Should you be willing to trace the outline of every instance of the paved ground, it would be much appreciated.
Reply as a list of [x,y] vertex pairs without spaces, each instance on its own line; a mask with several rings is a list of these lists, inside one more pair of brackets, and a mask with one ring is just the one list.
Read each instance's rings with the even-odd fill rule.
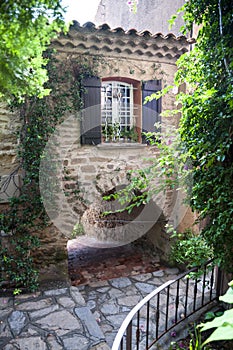
[[[136,247],[131,245],[117,248],[88,248],[79,241],[73,239],[68,247],[69,255],[69,271],[73,286],[65,286],[56,282],[56,287],[51,285],[36,293],[11,297],[6,296],[0,297],[0,350],[107,350],[111,349],[115,336],[122,322],[132,308],[147,295],[162,284],[177,277],[179,271],[175,268],[167,268],[161,265],[155,253],[142,246],[142,242]],[[140,321],[140,348],[144,349],[143,344],[145,339],[146,313],[143,309]],[[179,317],[182,318],[186,289],[186,283],[180,282],[181,290],[179,296]],[[174,316],[176,290],[175,286],[170,288],[169,309]],[[166,295],[161,295],[161,313],[160,317],[161,323],[165,321],[165,310],[167,306]],[[152,310],[150,316],[152,323],[155,322],[156,307],[151,300]],[[190,292],[188,303],[192,309],[193,297]],[[165,350],[169,347],[162,344],[161,350]],[[202,288],[202,284],[198,285],[199,295]],[[208,290],[205,290],[205,298],[209,297]],[[168,342],[175,340],[169,337]],[[168,322],[173,322],[172,317]]]
[[[24,295],[12,297],[0,297],[0,349],[5,350],[64,350],[105,350],[110,349],[116,333],[125,317],[135,304],[146,295],[169,279],[173,279],[178,273],[178,269],[161,269],[154,272],[144,274],[101,281],[86,286],[72,287],[44,291],[33,294]],[[144,325],[140,324],[142,330]]]
[[156,271],[161,267],[160,260],[155,250],[149,247],[148,244],[141,239],[138,243],[133,243],[113,248],[105,246],[100,248],[97,244],[93,247],[87,245],[87,237],[83,242],[82,236],[77,239],[70,240],[68,243],[68,258],[69,274],[73,285],[90,284],[94,282],[106,280],[119,277],[126,277],[132,274],[142,274]]

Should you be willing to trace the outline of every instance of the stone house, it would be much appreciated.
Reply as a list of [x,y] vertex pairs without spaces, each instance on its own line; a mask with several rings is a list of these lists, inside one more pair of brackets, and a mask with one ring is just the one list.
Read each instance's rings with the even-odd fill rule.
[[[182,207],[180,198],[176,191],[167,190],[165,194],[159,195],[151,202],[131,215],[120,216],[101,219],[101,213],[109,209],[115,209],[115,204],[111,202],[106,206],[103,196],[114,192],[128,183],[127,175],[130,170],[142,168],[150,156],[156,157],[158,151],[147,143],[144,132],[156,132],[156,123],[160,121],[163,129],[169,126],[178,127],[178,116],[161,117],[161,112],[168,109],[174,109],[175,97],[179,90],[174,89],[162,98],[143,104],[145,97],[159,91],[164,87],[172,84],[174,75],[177,69],[176,62],[180,55],[188,51],[191,41],[183,36],[177,37],[173,34],[164,35],[160,33],[153,34],[148,31],[139,32],[134,29],[126,31],[121,28],[112,29],[106,24],[96,27],[92,22],[81,26],[75,21],[68,33],[54,40],[51,46],[55,49],[58,61],[65,62],[69,58],[73,59],[81,55],[84,60],[94,59],[99,62],[94,76],[88,77],[84,80],[85,90],[83,97],[83,109],[80,115],[71,112],[65,116],[63,123],[59,125],[55,134],[48,142],[48,148],[53,142],[53,137],[57,140],[58,148],[55,153],[59,170],[56,175],[60,182],[58,194],[56,191],[56,210],[44,199],[44,205],[56,229],[49,231],[50,239],[41,237],[43,250],[43,241],[46,246],[45,252],[56,250],[58,246],[66,249],[66,243],[75,226],[90,246],[117,246],[131,242],[143,236],[162,252],[166,254],[168,246],[167,239],[163,229],[165,222],[170,221],[177,227],[184,228],[190,221],[190,216],[187,210]],[[0,115],[1,129],[1,176],[8,176],[15,166],[15,149],[18,140],[14,135],[18,122],[17,115],[11,113],[2,107]],[[13,194],[16,189],[13,184],[20,186],[20,177],[18,174],[8,188],[8,194],[4,190],[0,195],[3,203],[7,201],[7,197]],[[45,160],[41,166],[41,190],[43,194],[43,183],[48,180]],[[78,183],[80,195],[77,199],[73,194]],[[70,175],[64,181],[64,170]]]

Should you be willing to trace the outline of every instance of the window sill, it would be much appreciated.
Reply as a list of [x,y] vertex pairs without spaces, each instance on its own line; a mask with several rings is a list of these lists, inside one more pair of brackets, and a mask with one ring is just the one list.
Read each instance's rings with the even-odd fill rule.
[[101,149],[126,149],[126,148],[130,149],[134,149],[143,148],[147,147],[147,144],[136,143],[119,143],[109,142],[111,143],[106,143],[98,144],[97,147]]

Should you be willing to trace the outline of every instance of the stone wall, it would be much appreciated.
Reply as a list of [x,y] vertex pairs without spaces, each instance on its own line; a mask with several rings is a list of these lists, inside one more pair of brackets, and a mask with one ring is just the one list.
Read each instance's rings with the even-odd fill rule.
[[0,103],[0,176],[8,175],[11,171],[15,169],[17,164],[16,157],[16,148],[18,140],[16,133],[20,125],[19,117],[18,114],[11,113],[9,109],[4,103]]
[[[135,169],[140,169],[149,164],[149,158],[158,156],[158,148],[136,143],[112,143],[95,146],[80,146],[72,135],[76,134],[75,124],[70,117],[70,125],[66,122],[62,136],[66,135],[66,139],[57,144],[63,145],[60,157],[56,152],[57,180],[59,177],[59,191],[54,192],[54,201],[57,205],[50,206],[50,203],[45,203],[47,211],[57,228],[67,237],[73,237],[74,227],[78,225],[78,235],[84,235],[91,246],[118,246],[132,242],[143,236],[160,252],[165,260],[169,252],[169,238],[166,233],[165,226],[168,222],[176,227],[186,225],[188,208],[182,205],[182,194],[176,191],[168,189],[165,193],[156,194],[149,203],[139,208],[130,215],[124,213],[106,216],[101,216],[105,211],[113,211],[122,207],[115,201],[105,202],[103,196],[113,193],[129,183],[128,172]],[[154,179],[154,185],[158,184],[158,179]],[[189,225],[192,220],[189,212]],[[68,135],[69,127],[72,132]]]
[[183,24],[182,16],[179,14],[172,29],[169,29],[169,25],[168,21],[184,3],[184,0],[139,0],[137,14],[130,13],[126,0],[101,0],[97,12],[95,19],[95,23],[99,24],[108,23],[112,28],[121,27],[125,30],[128,30],[134,28],[138,31],[148,30],[152,33],[160,32],[164,34],[171,32],[180,35],[180,28]]

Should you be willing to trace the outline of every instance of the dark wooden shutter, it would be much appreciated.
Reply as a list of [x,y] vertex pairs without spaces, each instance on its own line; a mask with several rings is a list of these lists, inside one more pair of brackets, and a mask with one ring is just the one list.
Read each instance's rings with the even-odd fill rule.
[[97,144],[101,143],[101,80],[97,77],[89,77],[84,80],[84,85],[85,91],[83,96],[84,108],[82,112],[81,119],[81,144],[97,145]]
[[[143,82],[142,87],[142,132],[156,132],[156,128],[155,128],[154,124],[161,121],[160,117],[161,109],[161,98],[158,100],[155,99],[150,102],[143,104],[145,99],[145,97],[152,95],[151,94],[161,90],[161,81],[159,80],[151,80],[149,81]],[[144,135],[142,135],[142,142],[145,143],[146,139]]]

